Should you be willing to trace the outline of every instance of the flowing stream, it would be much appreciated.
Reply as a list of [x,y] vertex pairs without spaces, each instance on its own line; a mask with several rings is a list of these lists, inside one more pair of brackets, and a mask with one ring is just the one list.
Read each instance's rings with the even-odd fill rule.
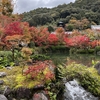
[[72,80],[74,81],[70,81],[66,83],[65,82],[65,87],[64,100],[100,100],[98,98],[94,96],[90,93],[86,91],[83,87],[80,86],[76,80]]

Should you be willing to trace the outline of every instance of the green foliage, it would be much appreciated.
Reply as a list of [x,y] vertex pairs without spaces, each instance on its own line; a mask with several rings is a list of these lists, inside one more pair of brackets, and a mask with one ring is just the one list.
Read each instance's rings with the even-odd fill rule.
[[52,93],[54,92],[49,92],[50,99],[52,100],[56,100],[56,94]]
[[50,58],[51,57],[41,54],[33,54],[32,56],[31,54],[31,58],[33,61],[37,61],[35,60],[40,61],[49,60]]
[[11,62],[6,56],[4,57],[0,57],[0,68],[6,67],[9,66],[13,66],[14,64],[14,62]]
[[52,53],[60,53],[64,52],[68,53],[69,52],[69,48],[65,47],[67,46],[61,45],[54,45],[56,46],[52,46],[48,49],[51,50]]
[[9,66],[13,66],[14,64],[14,62],[12,60],[12,52],[10,51],[0,51],[0,68],[6,67]]
[[100,51],[100,46],[96,46],[95,49],[95,54],[96,54],[100,55],[99,54],[98,52]]
[[69,24],[66,26],[66,30],[71,31],[73,31],[74,27],[74,25],[73,24]]
[[54,30],[53,26],[49,25],[51,26],[48,26],[48,30],[49,32],[53,32]]
[[8,66],[12,66],[16,64],[19,64],[20,63],[22,59],[21,52],[17,51],[19,50],[14,50],[14,62],[13,59],[12,55],[13,57],[13,55],[11,51],[0,51],[0,68]]
[[96,46],[95,50],[98,51],[100,51],[100,46]]
[[88,51],[83,49],[79,49],[78,48],[77,53],[84,54],[88,53],[86,52]]
[[11,56],[12,54],[12,52],[10,51],[0,51],[0,56]]
[[70,52],[69,50],[70,54],[76,54],[77,50],[76,48],[70,48]]
[[45,89],[48,91],[48,94],[50,98],[50,100],[59,100],[56,98],[60,95],[60,91],[62,94],[64,92],[63,89],[64,91],[64,86],[63,82],[59,82],[61,81],[57,82],[54,82],[47,84]]
[[94,66],[98,63],[100,62],[98,61],[92,60],[92,65]]
[[95,50],[93,49],[77,49],[77,53],[82,54],[87,54],[85,53],[92,54],[93,54]]
[[95,50],[93,49],[89,49],[88,52],[90,53],[94,53]]
[[[74,3],[71,3],[67,4],[59,5],[56,7],[50,9],[46,8],[39,8],[26,13],[23,13],[23,21],[25,21],[29,22],[31,26],[46,25],[50,26],[51,22],[53,24],[59,22],[60,20],[64,22],[64,23],[68,23],[71,18],[74,17],[78,20],[80,20],[84,18],[87,18],[90,22],[89,27],[92,23],[93,22],[97,23],[95,24],[100,24],[100,17],[99,19],[100,13],[100,9],[99,4],[100,6],[100,0],[78,0]],[[69,29],[71,30],[74,28],[71,26],[69,26]]]
[[46,89],[48,92],[48,93],[50,100],[56,100],[57,95],[55,91],[54,92],[55,86],[53,87],[51,87],[49,83],[46,87]]
[[21,52],[17,51],[19,50],[14,50],[14,62],[15,64],[19,64],[20,63],[22,59]]
[[100,76],[98,74],[96,69],[92,67],[88,68],[86,66],[79,64],[71,63],[73,64],[67,65],[69,66],[65,66],[59,65],[58,68],[58,74],[59,78],[63,79],[65,77],[67,81],[74,79],[77,79],[82,86],[92,93],[97,96],[100,96]]

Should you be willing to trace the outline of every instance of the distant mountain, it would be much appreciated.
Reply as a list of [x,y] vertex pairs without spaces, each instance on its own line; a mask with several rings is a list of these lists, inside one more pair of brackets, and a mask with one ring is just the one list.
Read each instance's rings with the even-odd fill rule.
[[55,25],[60,21],[63,21],[64,23],[68,23],[71,18],[73,17],[77,19],[78,20],[82,20],[80,19],[86,18],[90,21],[92,21],[96,23],[96,24],[100,24],[100,0],[76,0],[75,3],[71,3],[67,4],[59,5],[56,7],[49,9],[51,8],[40,8],[33,10],[29,12],[26,12],[22,14],[23,16],[23,17],[22,21],[26,21],[29,22],[30,26],[35,26],[48,25],[52,25],[50,24]]

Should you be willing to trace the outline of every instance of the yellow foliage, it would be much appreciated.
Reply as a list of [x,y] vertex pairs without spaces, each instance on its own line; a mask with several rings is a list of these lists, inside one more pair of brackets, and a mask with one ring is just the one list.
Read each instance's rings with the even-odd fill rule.
[[1,5],[0,10],[1,11],[3,15],[7,15],[7,16],[11,15],[13,11],[13,7],[12,0],[2,0],[0,1]]
[[27,47],[23,47],[21,51],[23,54],[27,55],[31,55],[32,53],[32,49],[31,49]]
[[90,75],[96,79],[100,80],[100,74],[99,76],[97,71],[94,67],[90,67],[86,69],[92,74]]
[[17,75],[20,73],[22,73],[22,68],[17,66],[18,67],[12,67],[12,69],[11,70],[5,69],[7,68],[0,69],[0,72],[6,72],[7,74],[7,76],[2,78],[0,78],[0,79],[4,80],[4,85],[6,86],[10,86],[8,87],[14,88],[16,84],[15,80]]

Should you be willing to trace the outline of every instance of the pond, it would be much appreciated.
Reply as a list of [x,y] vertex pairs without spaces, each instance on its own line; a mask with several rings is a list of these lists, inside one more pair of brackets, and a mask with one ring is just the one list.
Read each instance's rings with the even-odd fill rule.
[[71,55],[67,53],[52,53],[54,54],[50,53],[52,54],[47,54],[50,56],[51,60],[53,60],[56,65],[64,63],[67,64],[71,64],[69,63],[75,62],[79,64],[79,63],[82,64],[87,65],[85,66],[91,67],[92,65],[92,60],[96,61],[100,61],[100,55],[86,54],[75,54]]
[[[51,53],[51,54],[48,54],[50,56],[51,60],[53,60],[55,65],[56,64],[57,66],[59,64],[65,63],[65,64],[71,64],[72,62],[74,62],[79,64],[82,64],[88,66],[88,67],[94,66],[92,65],[92,60],[94,60],[94,61],[100,61],[100,55],[97,56],[97,55],[93,55],[93,54],[73,54],[73,55],[71,55],[67,53],[54,53],[53,54]],[[69,90],[66,89],[64,90],[64,96],[63,96],[63,92],[62,91],[58,94],[57,100],[98,100],[98,98],[93,96],[93,95],[91,95],[92,94],[86,91],[86,92],[84,88],[82,89],[82,87],[81,87],[82,90],[79,89],[79,86],[78,89],[77,89],[77,87],[75,87],[76,86],[76,82],[71,89],[69,85],[68,86],[67,88],[69,88]],[[75,90],[75,94],[78,95],[76,96],[77,98],[76,99],[72,99],[73,98],[73,95],[71,96],[70,92],[71,93],[71,90],[72,90],[72,94],[74,89],[73,87],[75,87],[76,90]],[[83,91],[83,94],[80,94],[80,91]],[[77,91],[78,94],[76,94],[76,91]],[[78,92],[77,90],[79,90]],[[65,91],[67,91],[66,93]],[[70,90],[70,91],[69,90]],[[85,92],[84,91],[85,91]],[[68,93],[69,92],[69,93]],[[80,94],[80,95],[79,94]],[[70,96],[69,96],[70,95]],[[71,96],[71,97],[70,96]],[[89,97],[88,97],[89,96]],[[84,97],[84,98],[83,98]],[[61,99],[62,98],[62,99]]]

